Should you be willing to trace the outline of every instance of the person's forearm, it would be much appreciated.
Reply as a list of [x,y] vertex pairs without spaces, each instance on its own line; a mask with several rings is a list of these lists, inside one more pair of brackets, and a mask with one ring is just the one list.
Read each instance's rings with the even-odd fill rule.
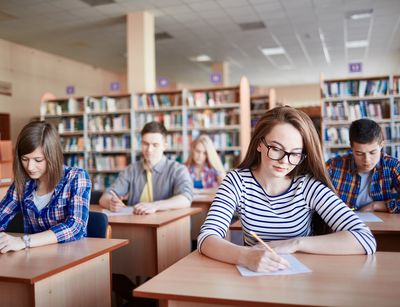
[[232,264],[242,264],[245,262],[242,260],[245,256],[245,251],[246,247],[236,245],[224,239],[222,239],[213,235],[206,238],[203,242],[201,246],[201,250],[202,254],[219,261]]
[[363,247],[358,241],[350,232],[346,231],[341,231],[331,234],[318,236],[302,237],[297,238],[298,242],[298,247],[297,251],[301,252],[317,254],[365,254],[365,251]]
[[48,230],[43,232],[30,235],[30,247],[34,247],[52,244],[57,243],[57,238],[54,232],[50,230]]
[[110,209],[110,201],[112,196],[110,194],[106,193],[104,193],[101,197],[99,201],[99,205],[104,208],[109,209]]
[[161,211],[175,209],[187,208],[191,206],[191,201],[190,203],[189,199],[182,195],[177,195],[167,199],[154,202],[155,203],[157,207],[157,211]]

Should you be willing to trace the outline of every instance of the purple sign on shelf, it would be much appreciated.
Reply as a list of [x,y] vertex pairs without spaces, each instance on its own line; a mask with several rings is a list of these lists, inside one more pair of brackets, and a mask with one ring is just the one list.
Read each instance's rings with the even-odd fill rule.
[[168,87],[169,85],[169,80],[165,77],[162,77],[158,78],[158,86],[162,88]]
[[356,63],[349,63],[349,72],[362,72],[362,63],[360,62]]
[[75,86],[71,85],[70,85],[66,87],[66,94],[70,95],[75,93]]
[[112,91],[116,91],[120,90],[120,83],[117,81],[110,83],[110,90]]
[[213,72],[215,73],[211,73],[210,78],[210,82],[214,84],[217,84],[222,82],[222,74],[217,72]]

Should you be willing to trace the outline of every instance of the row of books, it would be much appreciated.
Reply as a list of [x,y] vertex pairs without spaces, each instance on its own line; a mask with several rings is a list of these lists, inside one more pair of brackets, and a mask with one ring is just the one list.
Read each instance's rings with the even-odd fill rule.
[[162,122],[168,131],[168,129],[175,129],[179,128],[180,129],[182,128],[183,120],[182,113],[173,111],[174,112],[167,112],[145,113],[139,113],[136,117],[136,126],[138,127],[142,127],[147,123],[153,121]]
[[239,118],[238,113],[231,111],[225,112],[227,111],[221,111],[213,112],[210,110],[205,110],[202,112],[192,112],[188,113],[188,118],[187,116],[188,124],[188,128],[207,128],[222,127],[232,125],[239,125]]
[[[235,147],[239,146],[240,142],[239,137],[239,132],[237,131],[228,131],[230,132],[225,132],[207,133],[207,134],[212,140],[216,149],[220,151],[229,150],[230,150],[229,147]],[[199,136],[200,133],[201,132],[195,129],[191,131],[191,134],[189,134],[188,139],[189,143],[190,143]]]
[[91,174],[92,184],[92,190],[100,190],[102,191],[111,186],[116,179],[118,175],[119,174],[116,173],[112,174]]
[[119,110],[129,110],[130,108],[130,98],[129,96],[118,98],[104,96],[100,98],[90,97],[87,100],[86,109],[88,113],[93,112],[116,112]]
[[61,142],[63,149],[64,152],[70,152],[79,151],[83,151],[85,148],[84,143],[85,145],[84,138],[80,136],[81,137],[65,137],[61,138]]
[[126,155],[120,154],[122,155],[103,156],[105,155],[95,155],[94,158],[90,158],[88,162],[88,165],[89,169],[99,171],[113,171],[118,172],[122,170],[126,167],[128,163],[128,159],[127,155]]
[[81,168],[85,168],[85,160],[83,156],[81,155],[64,155],[64,163],[69,166],[77,167]]
[[327,81],[323,83],[323,97],[362,97],[367,96],[388,95],[388,79],[378,79],[376,80],[354,80],[331,82]]
[[[324,140],[325,144],[330,145],[335,145],[350,146],[349,135],[349,127],[330,127],[324,129]],[[389,125],[383,125],[382,130],[385,140],[390,141],[400,139],[400,125],[393,127],[393,128]]]
[[190,107],[197,107],[214,106],[223,104],[230,103],[238,102],[238,92],[233,90],[224,90],[220,91],[216,91],[196,92],[189,92],[187,99],[187,105]]
[[394,99],[393,108],[393,115],[397,117],[400,117],[400,99],[398,98],[396,99]]
[[400,94],[400,77],[394,77],[393,84],[393,93],[396,94]]
[[353,121],[362,118],[369,118],[377,120],[383,120],[383,114],[388,117],[390,113],[390,108],[389,101],[368,101],[362,100],[355,102],[342,101],[334,102],[327,102],[324,104],[325,114],[325,120],[330,120],[334,121],[339,120],[344,120]]
[[135,109],[140,110],[146,110],[151,108],[170,107],[177,107],[182,106],[182,98],[181,93],[178,93],[174,94],[143,94],[138,96],[137,101],[135,104]]
[[97,116],[89,118],[88,123],[88,130],[91,132],[104,132],[121,131],[130,129],[130,120],[129,115],[107,116],[101,115],[103,116]]
[[76,118],[72,117],[70,118],[63,118],[58,124],[58,132],[61,134],[67,132],[80,132],[84,130],[84,123],[83,118]]
[[131,140],[129,135],[123,135],[121,136],[102,136],[92,137],[91,139],[90,146],[89,150],[100,152],[104,151],[108,151],[129,150],[131,147]]
[[83,113],[84,111],[84,104],[83,100],[78,100],[74,98],[70,98],[66,100],[54,101],[55,102],[50,101],[45,103],[41,105],[40,110],[40,114],[41,116],[50,115],[61,115],[64,113]]

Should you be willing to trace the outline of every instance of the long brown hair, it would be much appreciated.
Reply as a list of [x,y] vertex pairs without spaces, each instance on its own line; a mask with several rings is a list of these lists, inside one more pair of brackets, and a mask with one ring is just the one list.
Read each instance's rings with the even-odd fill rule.
[[238,168],[244,168],[255,169],[261,164],[261,153],[257,151],[257,147],[260,145],[261,139],[270,132],[275,125],[283,123],[288,123],[295,127],[300,133],[303,139],[304,148],[303,151],[307,156],[305,160],[299,165],[294,168],[289,175],[291,178],[301,174],[311,174],[313,177],[322,182],[334,191],[334,189],[326,169],[320,141],[316,130],[309,116],[305,113],[289,106],[280,106],[272,109],[268,111],[261,117],[256,126],[245,157]]
[[15,150],[15,155],[13,167],[16,188],[18,197],[20,200],[23,196],[25,185],[29,177],[24,168],[21,161],[22,156],[26,155],[41,147],[47,164],[47,169],[46,173],[48,184],[48,189],[52,191],[63,176],[63,154],[59,136],[55,127],[49,123],[42,121],[33,121],[24,126],[17,139]]
[[226,173],[220,158],[210,137],[204,134],[202,134],[192,142],[191,146],[191,150],[188,158],[185,164],[188,168],[194,164],[193,153],[196,146],[199,143],[203,145],[206,151],[206,162],[208,166],[209,167],[213,168],[218,171],[218,172],[222,178],[225,177]]

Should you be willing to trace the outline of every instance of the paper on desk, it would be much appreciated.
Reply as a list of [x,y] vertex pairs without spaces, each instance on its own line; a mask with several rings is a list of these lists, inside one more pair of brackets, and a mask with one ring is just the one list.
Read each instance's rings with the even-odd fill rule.
[[364,222],[383,222],[382,219],[381,219],[374,214],[370,212],[355,212],[356,215]]
[[102,212],[106,214],[108,216],[113,216],[128,215],[132,215],[133,213],[133,207],[129,206],[119,209],[121,210],[117,212],[113,212],[107,209],[102,209]]
[[249,277],[253,276],[274,275],[289,275],[312,272],[311,271],[311,270],[292,255],[286,255],[288,254],[283,255],[281,254],[280,256],[285,259],[290,263],[290,268],[281,270],[274,272],[255,272],[248,269],[242,266],[237,265],[237,268],[241,275]]

